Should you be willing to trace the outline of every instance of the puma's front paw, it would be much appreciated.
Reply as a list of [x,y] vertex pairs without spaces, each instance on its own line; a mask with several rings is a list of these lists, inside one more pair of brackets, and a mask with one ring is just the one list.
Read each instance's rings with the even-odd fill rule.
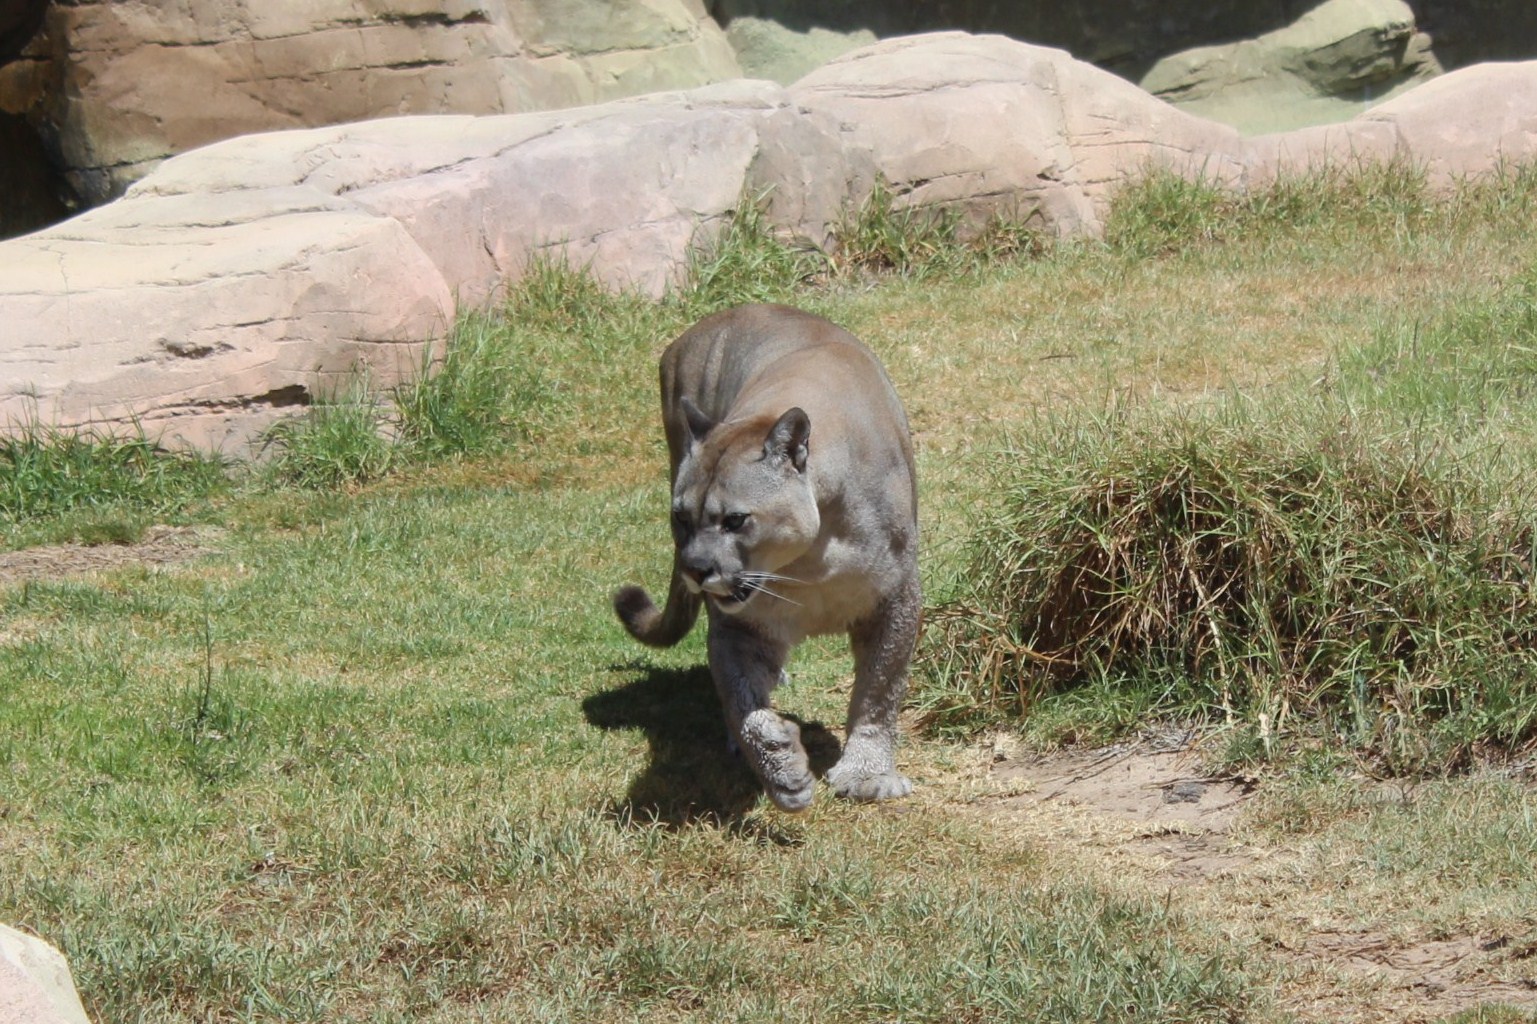
[[784,719],[769,709],[759,709],[748,715],[741,727],[741,743],[743,752],[762,782],[769,797],[781,809],[793,812],[803,810],[811,803],[815,781],[806,752],[801,742],[798,724]]
[[913,785],[910,779],[894,771],[876,772],[865,771],[858,766],[841,762],[828,771],[826,779],[838,797],[869,802],[902,798],[911,794]]

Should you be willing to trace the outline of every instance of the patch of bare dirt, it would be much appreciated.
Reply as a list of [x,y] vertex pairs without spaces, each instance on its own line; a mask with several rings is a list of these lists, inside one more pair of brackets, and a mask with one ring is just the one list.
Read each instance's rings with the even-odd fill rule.
[[987,788],[968,803],[968,811],[986,818],[992,828],[1004,827],[1117,885],[1158,894],[1277,963],[1278,1004],[1302,1021],[1413,1024],[1438,1021],[1480,1005],[1499,1004],[1537,1010],[1537,978],[1511,965],[1532,955],[1505,936],[1416,936],[1412,927],[1354,933],[1340,931],[1327,915],[1312,915],[1307,873],[1297,869],[1300,850],[1258,841],[1242,842],[1234,828],[1246,803],[1259,791],[1260,781],[1246,776],[1210,776],[1189,736],[1174,733],[1102,749],[1023,754],[1005,747],[994,749]]
[[994,765],[994,773],[1000,780],[1028,782],[1028,792],[1011,799],[1015,802],[1057,802],[1088,807],[1097,812],[1150,825],[1188,825],[1207,832],[1225,832],[1243,801],[1255,789],[1254,779],[1234,776],[1212,777],[1203,772],[1201,762],[1185,742],[1153,741],[1094,750],[1069,750],[1017,759],[1005,758]]
[[44,546],[0,553],[0,587],[23,582],[74,576],[137,564],[162,566],[185,562],[215,551],[224,532],[221,528],[209,526],[175,526],[157,525],[147,529],[139,542],[132,544],[79,545],[71,544]]

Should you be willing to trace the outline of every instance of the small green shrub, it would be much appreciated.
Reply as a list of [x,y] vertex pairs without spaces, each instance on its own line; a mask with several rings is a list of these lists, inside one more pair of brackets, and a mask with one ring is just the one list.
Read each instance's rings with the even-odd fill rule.
[[364,376],[357,376],[333,393],[319,395],[304,415],[281,420],[268,429],[263,438],[263,451],[272,454],[265,471],[273,482],[310,489],[326,489],[365,483],[385,475],[396,462],[396,446],[385,436],[386,414]]
[[518,330],[516,321],[473,311],[458,317],[440,358],[434,361],[430,348],[424,354],[421,370],[415,379],[395,390],[400,442],[416,457],[437,458],[503,450],[532,438],[540,415],[556,392],[546,375],[538,367],[538,354]]
[[1412,444],[1362,432],[1349,420],[1231,414],[1051,424],[1000,466],[1001,504],[976,541],[965,587],[932,617],[923,659],[932,684],[922,699],[929,715],[942,725],[963,726],[1033,711],[1050,698],[1083,685],[1135,692],[1123,705],[1185,715],[1266,716],[1268,728],[1291,718],[1321,722],[1348,742],[1405,768],[1458,760],[1479,745],[1519,746],[1537,737],[1537,514],[1505,502],[1453,460],[1432,458]]
[[767,217],[767,192],[754,196],[745,194],[712,242],[692,248],[682,299],[691,314],[700,315],[713,310],[746,303],[788,301],[794,289],[810,282],[827,272],[828,262],[824,254],[812,246],[794,244],[775,233]]

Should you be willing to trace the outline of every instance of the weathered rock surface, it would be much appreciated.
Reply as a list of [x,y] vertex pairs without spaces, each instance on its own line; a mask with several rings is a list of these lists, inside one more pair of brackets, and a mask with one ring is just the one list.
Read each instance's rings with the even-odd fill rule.
[[660,293],[683,268],[694,232],[720,222],[744,192],[776,185],[777,213],[816,242],[824,241],[853,186],[839,171],[843,158],[830,124],[794,109],[777,85],[742,82],[553,114],[400,118],[234,139],[169,160],[118,201],[0,247],[0,422],[18,424],[35,418],[56,425],[121,424],[132,416],[153,436],[241,456],[253,434],[360,366],[384,387],[417,369],[423,344],[443,335],[459,300],[477,305],[522,271],[531,253],[554,246],[613,286]]
[[1377,102],[1439,74],[1441,69],[1430,49],[1430,37],[1417,30],[1413,10],[1402,0],[1328,0],[1287,26],[1254,39],[1187,50],[1160,60],[1141,80],[1142,87],[1187,111],[1253,132],[1274,131],[1345,120]]
[[1494,63],[1465,68],[1430,81],[1343,124],[1319,126],[1252,139],[1250,161],[1257,182],[1282,172],[1295,173],[1327,164],[1346,165],[1359,162],[1402,160],[1423,167],[1433,185],[1442,187],[1537,159],[1537,61],[1510,64]]
[[838,123],[846,149],[868,157],[905,206],[958,208],[971,219],[1000,215],[1029,220],[1055,234],[1098,234],[1110,187],[1152,163],[1235,183],[1244,174],[1243,150],[1236,131],[1179,112],[1118,77],[1071,58],[1065,51],[1024,45],[1001,36],[939,33],[884,41],[837,59],[793,85],[791,95],[802,108],[827,114]]
[[32,936],[0,924],[0,1024],[90,1024],[73,983],[70,970],[64,957],[50,945]]
[[423,346],[442,336],[459,303],[480,304],[522,273],[532,252],[559,250],[609,284],[657,294],[679,278],[697,232],[710,233],[746,194],[771,189],[769,217],[782,230],[825,246],[836,221],[882,176],[904,206],[953,208],[974,221],[996,213],[1027,216],[1054,234],[1097,233],[1114,186],[1153,164],[1238,185],[1327,160],[1401,157],[1426,163],[1438,183],[1537,155],[1537,63],[1477,67],[1442,77],[1343,125],[1246,140],[1231,129],[1192,117],[1067,54],[1006,39],[947,33],[883,42],[840,58],[788,88],[745,80],[570,110],[519,115],[406,117],[232,139],[168,160],[120,200],[33,235],[0,244],[0,424],[123,425],[133,420],[165,440],[243,455],[254,433],[361,365],[382,388],[417,370]]
[[[995,0],[947,0],[943,3],[868,0],[711,0],[710,9],[732,38],[744,68],[761,74],[767,60],[791,70],[815,54],[830,59],[827,49],[839,36],[861,46],[872,36],[882,39],[958,29],[975,34],[1001,34],[1017,40],[1068,50],[1077,58],[1136,80],[1159,58],[1176,50],[1255,36],[1287,25],[1318,0],[1271,0],[1265,3],[1237,0],[1085,0],[1073,3],[1000,3]],[[742,23],[778,26],[783,32],[737,31]],[[793,56],[800,42],[811,48],[803,58]]]
[[798,28],[765,17],[739,16],[729,20],[725,33],[746,76],[790,84],[839,56],[877,41],[877,33],[866,27],[851,27],[840,31],[814,25]]
[[[239,134],[416,113],[501,113],[565,107],[656,90],[693,86],[734,77],[741,72],[723,32],[704,12],[702,0],[640,0],[621,4],[539,0],[380,0],[366,5],[347,0],[248,4],[231,0],[189,0],[169,5],[82,0],[52,5],[25,84],[0,72],[0,109],[24,113],[61,155],[73,188],[92,204],[118,194],[167,156]],[[40,75],[49,85],[41,92],[32,85]]]

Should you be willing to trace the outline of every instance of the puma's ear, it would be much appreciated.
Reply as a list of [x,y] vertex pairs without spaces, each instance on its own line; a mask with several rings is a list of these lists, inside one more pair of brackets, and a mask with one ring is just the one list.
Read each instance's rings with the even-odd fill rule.
[[685,395],[680,398],[680,407],[683,413],[692,440],[697,443],[703,439],[717,423],[703,413],[689,396]]
[[764,456],[773,460],[790,460],[798,472],[804,472],[808,458],[810,424],[808,415],[798,407],[792,407],[781,416],[771,429],[764,445]]

